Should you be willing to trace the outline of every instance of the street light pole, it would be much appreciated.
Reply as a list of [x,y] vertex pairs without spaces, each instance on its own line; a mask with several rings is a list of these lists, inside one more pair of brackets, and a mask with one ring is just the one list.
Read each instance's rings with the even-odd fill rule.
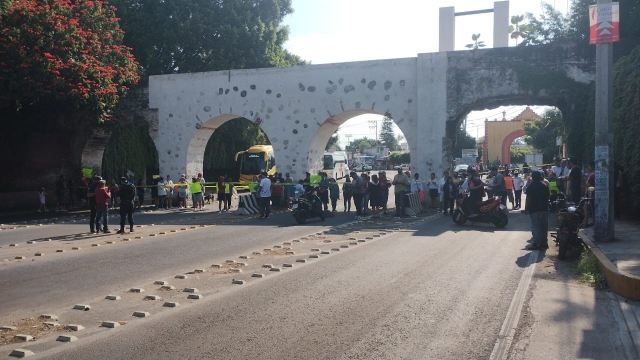
[[[613,97],[612,80],[613,46],[611,42],[596,44],[596,74],[595,115],[595,187],[594,236],[597,241],[613,241],[614,235],[613,190],[614,190],[613,177],[614,172],[613,159],[612,107]],[[597,0],[597,5],[610,4],[611,0]]]

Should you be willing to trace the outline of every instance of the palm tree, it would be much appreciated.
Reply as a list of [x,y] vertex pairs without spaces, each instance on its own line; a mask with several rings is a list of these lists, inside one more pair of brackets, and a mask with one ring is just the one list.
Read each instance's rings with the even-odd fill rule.
[[476,50],[479,48],[486,47],[486,45],[484,41],[479,41],[481,34],[473,34],[472,36],[472,40],[475,42],[471,44],[468,44],[464,47],[471,49]]

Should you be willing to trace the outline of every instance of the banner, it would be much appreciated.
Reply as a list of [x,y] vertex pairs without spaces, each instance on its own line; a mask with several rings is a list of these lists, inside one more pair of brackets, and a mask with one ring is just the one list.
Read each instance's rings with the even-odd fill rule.
[[620,41],[619,30],[619,3],[617,2],[589,6],[590,32],[590,44],[596,44],[616,42]]

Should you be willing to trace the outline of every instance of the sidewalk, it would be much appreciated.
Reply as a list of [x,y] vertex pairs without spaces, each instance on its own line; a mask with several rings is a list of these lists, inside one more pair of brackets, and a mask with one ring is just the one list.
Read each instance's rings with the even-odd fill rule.
[[580,235],[596,257],[599,263],[599,267],[605,278],[608,286],[611,290],[618,294],[633,300],[640,300],[640,223],[636,220],[615,220],[614,229],[615,240],[612,242],[594,242],[593,228],[589,228],[581,230]]

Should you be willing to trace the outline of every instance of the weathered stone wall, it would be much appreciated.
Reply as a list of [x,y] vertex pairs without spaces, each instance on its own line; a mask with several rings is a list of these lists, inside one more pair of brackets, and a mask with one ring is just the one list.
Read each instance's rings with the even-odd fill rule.
[[207,141],[217,127],[234,118],[243,117],[260,124],[274,146],[279,170],[289,172],[296,178],[311,170],[321,156],[328,139],[340,125],[354,116],[371,113],[390,116],[402,130],[409,144],[414,172],[439,174],[450,164],[454,133],[461,120],[471,111],[513,104],[568,106],[566,93],[593,81],[595,67],[587,53],[592,49],[569,44],[421,54],[414,58],[263,69],[239,70],[174,75],[154,76],[150,78],[149,108],[158,109],[158,134],[154,139],[159,152],[161,173],[175,175],[186,173],[191,175],[202,171],[202,161]]

